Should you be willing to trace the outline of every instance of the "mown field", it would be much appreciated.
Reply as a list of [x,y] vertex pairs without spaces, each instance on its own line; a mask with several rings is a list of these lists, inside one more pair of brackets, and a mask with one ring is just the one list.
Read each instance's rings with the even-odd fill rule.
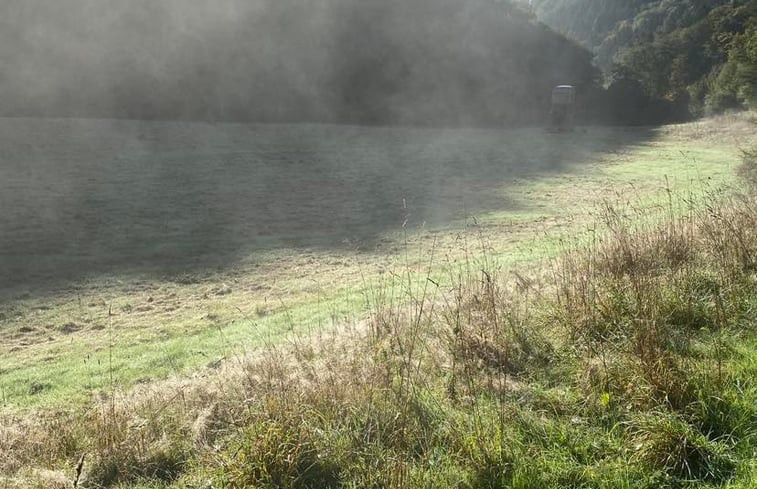
[[[627,442],[601,430],[623,417],[617,412],[576,414],[582,392],[555,381],[583,360],[565,353],[570,341],[561,334],[504,348],[486,334],[500,306],[509,311],[538,307],[478,288],[496,274],[508,294],[544,282],[567,251],[593,245],[609,208],[625,208],[628,229],[647,231],[685,214],[691,223],[700,211],[740,189],[736,171],[744,150],[755,143],[753,115],[740,115],[660,128],[583,128],[571,134],[550,135],[542,130],[447,130],[321,126],[264,126],[157,122],[2,119],[0,245],[0,375],[2,467],[10,483],[47,485],[74,478],[78,457],[84,456],[91,485],[210,487],[624,487],[609,483],[629,457],[561,482],[558,463],[549,482],[515,469],[539,431],[562,457],[591,459],[594,444],[607,460]],[[456,356],[441,355],[434,371],[444,373],[442,401],[433,373],[424,387],[416,382],[436,350],[427,334],[449,316],[438,311],[458,300],[453,312],[468,309],[481,318],[482,334],[460,337]],[[640,480],[665,485],[685,480],[686,468],[675,460],[647,478],[641,455],[637,466],[627,466],[625,488]],[[604,387],[590,409],[617,407],[628,393],[633,409],[654,411],[635,394]],[[352,358],[366,346],[366,337],[378,339],[363,356],[383,355],[386,378],[375,378],[378,362],[360,366]],[[324,374],[348,390],[328,392],[335,403],[322,404]],[[296,384],[307,374],[281,371],[302,360],[308,365],[313,386]],[[515,426],[506,426],[519,396],[531,397]],[[593,352],[582,372],[594,376],[606,358]],[[708,481],[717,484],[734,476],[727,460]],[[490,444],[507,439],[520,446],[508,454]],[[41,439],[35,449],[22,443],[24,429]],[[587,443],[581,448],[557,447],[574,435]],[[354,410],[370,405],[378,417],[362,420]],[[346,422],[378,424],[334,427],[341,408]],[[492,309],[462,304],[490,298]],[[500,418],[494,439],[484,424]],[[748,363],[753,336],[741,346]],[[366,384],[356,384],[355,369],[363,369]],[[425,432],[430,446],[413,446]],[[560,361],[539,362],[558,350]],[[345,454],[367,449],[356,461]],[[392,466],[397,478],[380,478]],[[307,421],[321,411],[321,425]],[[177,439],[208,445],[192,448]],[[59,442],[46,451],[47,436]]]

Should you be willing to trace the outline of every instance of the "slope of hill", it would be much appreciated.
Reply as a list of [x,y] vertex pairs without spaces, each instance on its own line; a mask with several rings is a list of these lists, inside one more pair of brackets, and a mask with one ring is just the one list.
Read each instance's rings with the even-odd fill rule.
[[399,0],[360,2],[345,0],[308,0],[303,2],[263,0],[248,2],[240,0],[178,2],[62,0],[52,5],[44,0],[7,2],[0,6],[0,60],[5,68],[0,81],[0,114],[21,115],[121,117],[143,119],[168,118],[273,121],[303,121],[430,124],[513,124],[535,122],[548,110],[550,87],[562,81],[588,86],[598,77],[589,52],[540,24],[508,1]]
[[632,18],[637,15],[643,6],[650,4],[650,0],[533,0],[531,4],[538,19],[557,30],[576,40],[588,48],[594,48],[601,43],[604,39],[616,26],[619,22]]
[[611,79],[629,79],[639,83],[649,96],[686,103],[694,114],[731,108],[754,107],[757,103],[757,0],[712,1],[708,0],[635,0],[631,1],[569,0],[534,0],[534,11],[540,20],[575,39],[596,53],[596,62]]
[[[478,130],[296,126],[312,137],[271,138],[282,126],[119,122],[111,133],[90,131],[79,121],[43,121],[43,125],[80,124],[61,135],[59,162],[47,171],[71,183],[72,167],[89,167],[75,151],[85,137],[101,136],[103,145],[154,167],[159,180],[123,178],[124,160],[103,164],[82,193],[93,206],[103,195],[89,190],[114,179],[130,181],[144,190],[217,197],[220,173],[241,180],[226,197],[233,202],[254,189],[244,180],[267,166],[242,159],[281,148],[273,165],[285,178],[267,180],[282,196],[261,212],[286,213],[297,190],[308,203],[320,181],[335,180],[302,215],[352,213],[367,207],[391,220],[393,210],[359,189],[403,187],[410,224],[400,221],[370,246],[291,249],[258,255],[238,265],[175,275],[105,274],[41,294],[35,287],[3,296],[0,309],[0,488],[180,489],[197,488],[566,488],[753,488],[757,409],[757,273],[757,200],[735,173],[748,177],[757,167],[753,156],[739,163],[739,148],[755,147],[755,115],[739,114],[661,128],[595,128],[547,138],[538,129]],[[420,226],[414,190],[422,187],[463,208],[467,217],[441,227]],[[198,151],[176,147],[202,130],[213,132],[204,146],[207,162],[220,170],[181,179],[167,170]],[[148,136],[128,154],[115,139],[131,124]],[[377,170],[378,147],[388,147],[387,159],[408,162],[403,171]],[[37,195],[18,186],[24,179],[4,178],[0,197]],[[101,229],[140,231],[118,219],[103,219]],[[214,225],[219,216],[170,200]],[[153,134],[165,140],[150,156],[144,154]],[[167,125],[187,137],[165,138]],[[343,160],[323,167],[340,147]],[[11,119],[5,125],[41,122]],[[42,260],[37,247],[26,252]]]

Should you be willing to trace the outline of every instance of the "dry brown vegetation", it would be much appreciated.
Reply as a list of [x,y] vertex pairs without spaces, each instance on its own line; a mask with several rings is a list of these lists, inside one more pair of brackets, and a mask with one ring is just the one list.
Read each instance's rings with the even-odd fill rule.
[[[649,207],[606,204],[588,245],[569,247],[548,267],[532,274],[504,273],[489,256],[485,238],[477,237],[475,257],[447,265],[442,279],[423,264],[394,270],[364,297],[372,314],[366,320],[235,358],[193,377],[153,383],[124,393],[115,388],[84,411],[5,413],[0,421],[0,466],[6,486],[15,487],[93,487],[305,487],[674,487],[730,483],[732,487],[752,487],[757,415],[755,312],[757,308],[757,201],[750,191],[726,197],[713,191],[695,199],[672,197],[663,207],[664,220],[648,219]],[[83,456],[83,474],[79,480],[75,469]]]

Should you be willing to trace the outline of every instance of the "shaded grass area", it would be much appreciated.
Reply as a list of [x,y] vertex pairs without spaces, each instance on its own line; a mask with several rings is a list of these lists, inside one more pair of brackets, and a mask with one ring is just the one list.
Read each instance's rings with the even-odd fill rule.
[[2,421],[3,467],[28,486],[49,487],[56,481],[74,480],[76,463],[84,453],[82,487],[461,487],[476,488],[649,487],[754,487],[757,432],[757,265],[757,202],[750,191],[732,195],[706,194],[698,205],[680,205],[672,199],[664,208],[668,219],[638,219],[639,207],[622,203],[603,206],[590,241],[557,254],[546,269],[508,273],[489,252],[484,233],[472,245],[469,257],[435,268],[435,251],[428,248],[424,260],[405,263],[362,292],[371,312],[368,322],[299,336],[251,357],[234,359],[202,378],[158,383],[125,394],[117,390],[87,411],[41,414],[39,419],[5,414]]
[[651,128],[622,131],[597,127],[568,136],[547,134],[542,129],[502,130],[456,130],[314,125],[267,125],[85,120],[20,119],[0,119],[0,140],[4,142],[0,158],[0,206],[5,210],[0,217],[0,288],[49,286],[99,273],[125,275],[131,271],[151,276],[232,267],[252,254],[281,250],[312,249],[350,251],[355,245],[370,250],[384,233],[398,230],[404,221],[413,226],[445,224],[469,213],[482,213],[496,209],[518,210],[518,205],[500,192],[516,179],[572,171],[592,161],[593,155],[643,144],[656,136]]
[[[534,131],[521,131],[522,140],[511,133],[501,147],[492,145],[499,132],[474,131],[466,135],[490,148],[516,147],[514,154],[492,153],[490,161],[458,181],[460,194],[472,205],[465,218],[436,214],[445,224],[418,226],[418,219],[429,217],[426,211],[443,209],[432,203],[446,195],[443,191],[428,202],[418,196],[403,211],[411,223],[401,230],[387,232],[371,246],[343,243],[344,249],[326,250],[316,248],[271,250],[252,254],[233,267],[204,272],[188,268],[158,276],[123,273],[105,279],[96,276],[46,293],[30,288],[4,300],[0,312],[3,362],[0,366],[0,395],[7,406],[35,406],[84,401],[91,396],[104,396],[110,385],[110,371],[117,386],[123,387],[190,372],[280,340],[292,331],[307,332],[363,316],[365,292],[381,283],[381,277],[401,264],[420,264],[431,245],[436,246],[437,270],[483,249],[472,244],[483,228],[488,237],[485,251],[507,267],[521,267],[559,252],[566,243],[558,237],[580,234],[582,243],[591,238],[580,231],[594,220],[591,209],[603,199],[616,200],[629,192],[659,219],[658,203],[667,201],[666,189],[691,189],[691,181],[709,181],[712,188],[732,183],[737,148],[713,142],[693,143],[687,138],[691,127],[676,129],[662,128],[657,137],[625,135],[622,129],[602,130],[602,138],[585,148],[580,148],[596,135],[585,134],[548,141],[549,145],[531,154],[524,153],[523,146],[536,144]],[[250,128],[238,127],[229,134],[219,133],[209,140],[221,150],[230,141],[239,144]],[[427,153],[441,144],[433,131],[417,131]],[[466,206],[454,199],[444,205],[448,212],[465,214]],[[564,152],[561,167],[536,161],[546,154],[554,159]],[[500,182],[487,172],[505,172],[513,164],[518,170]],[[272,148],[285,136],[269,128]],[[435,165],[407,171],[431,175]],[[467,166],[445,170],[460,175],[471,169]],[[402,173],[412,184],[419,185],[425,180]],[[461,150],[441,164],[454,166]],[[580,154],[587,160],[580,165],[569,163]],[[356,129],[353,136],[365,143],[367,136]],[[325,225],[324,229],[336,240],[340,233]],[[400,151],[408,151],[418,143],[405,142]],[[385,137],[400,137],[400,132],[387,130]],[[617,136],[624,144],[609,144],[610,139]],[[518,154],[527,159],[528,165],[515,158]]]

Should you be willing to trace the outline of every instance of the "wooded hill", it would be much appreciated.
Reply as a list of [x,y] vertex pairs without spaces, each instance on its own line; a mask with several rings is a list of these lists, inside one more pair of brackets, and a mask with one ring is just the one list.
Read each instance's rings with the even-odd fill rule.
[[609,82],[620,81],[626,85],[638,84],[648,97],[670,101],[680,109],[688,109],[695,115],[732,108],[757,107],[757,0],[533,0],[533,10],[539,19],[555,29],[573,38],[595,53],[597,65],[604,71]]
[[134,0],[127,2],[119,0],[26,0],[0,4],[0,64],[0,115],[16,115],[265,121],[305,121],[395,124],[476,125],[516,125],[541,123],[549,111],[551,86],[569,82],[587,91],[600,79],[590,52],[534,20],[532,15],[507,0],[372,0],[218,0]]

